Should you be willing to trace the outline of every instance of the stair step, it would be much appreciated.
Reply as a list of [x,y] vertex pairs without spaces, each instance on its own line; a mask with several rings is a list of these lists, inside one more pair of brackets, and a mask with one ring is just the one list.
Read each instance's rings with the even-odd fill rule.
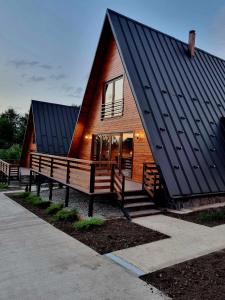
[[146,191],[144,190],[134,190],[130,191],[125,191],[125,195],[129,196],[136,195],[146,195]]
[[143,199],[144,200],[149,199],[149,196],[147,195],[132,195],[126,196],[125,194],[124,198],[125,202],[127,199],[127,201],[132,200],[137,200],[138,201]]
[[132,218],[136,218],[145,216],[156,215],[161,213],[161,211],[156,209],[147,209],[149,210],[144,210],[129,212],[129,216]]
[[153,202],[148,201],[146,202],[137,202],[124,204],[124,208],[137,208],[146,206],[150,206],[151,207],[155,205]]

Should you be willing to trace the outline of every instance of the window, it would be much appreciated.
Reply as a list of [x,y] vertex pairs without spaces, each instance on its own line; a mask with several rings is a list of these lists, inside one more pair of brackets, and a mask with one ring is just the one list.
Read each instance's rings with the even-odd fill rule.
[[104,97],[102,106],[101,117],[102,119],[115,117],[117,116],[121,116],[123,113],[123,77],[120,77],[105,83],[104,93]]

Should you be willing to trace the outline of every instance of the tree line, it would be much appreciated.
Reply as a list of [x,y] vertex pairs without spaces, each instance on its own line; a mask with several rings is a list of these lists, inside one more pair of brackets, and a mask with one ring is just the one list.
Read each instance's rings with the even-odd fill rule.
[[22,114],[17,113],[15,109],[11,108],[9,108],[4,112],[0,114],[0,158],[11,159],[17,159],[20,157],[21,147],[23,142],[25,130],[26,130],[26,126],[28,118],[28,114],[20,115]]

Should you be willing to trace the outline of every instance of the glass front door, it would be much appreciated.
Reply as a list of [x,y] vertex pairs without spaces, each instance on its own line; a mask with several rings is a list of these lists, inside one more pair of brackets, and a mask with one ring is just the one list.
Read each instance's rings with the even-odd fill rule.
[[116,161],[119,169],[122,170],[126,177],[132,177],[133,148],[133,132],[129,132],[127,133],[122,133],[102,134],[93,136],[93,142],[92,159],[102,161]]
[[131,177],[132,173],[132,169],[133,151],[133,133],[123,133],[122,138],[122,146],[121,165],[121,169],[125,175],[125,176],[130,177]]

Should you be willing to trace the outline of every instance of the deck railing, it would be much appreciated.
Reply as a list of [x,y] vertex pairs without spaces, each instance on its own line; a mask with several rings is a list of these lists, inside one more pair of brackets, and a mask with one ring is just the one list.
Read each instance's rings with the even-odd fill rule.
[[1,174],[7,177],[8,182],[9,182],[11,178],[19,179],[19,161],[11,160],[4,160],[0,159],[0,170]]
[[162,185],[159,171],[155,163],[156,162],[147,162],[143,164],[143,189],[145,189],[151,197],[152,199],[156,198],[157,192],[161,190],[162,189]]
[[43,175],[56,181],[71,187],[91,194],[96,193],[109,192],[113,192],[112,182],[114,166],[115,162],[101,161],[95,161],[79,159],[44,154],[38,153],[31,153],[30,158],[30,169],[35,172],[39,174]]

